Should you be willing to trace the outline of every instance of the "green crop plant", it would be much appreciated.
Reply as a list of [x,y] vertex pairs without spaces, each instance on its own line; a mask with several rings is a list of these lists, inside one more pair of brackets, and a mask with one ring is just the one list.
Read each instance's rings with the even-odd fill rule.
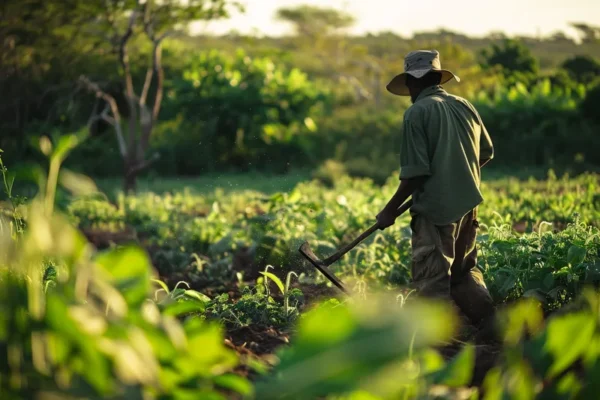
[[[173,308],[170,307],[177,304],[177,314],[186,312],[193,313],[191,312],[201,313],[205,311],[207,305],[211,300],[209,297],[195,290],[191,290],[189,284],[183,281],[178,282],[174,287],[173,290],[169,290],[167,284],[158,279],[152,279],[150,280],[161,287],[154,292],[154,300],[161,310],[170,310],[167,312],[172,312]],[[179,287],[182,286],[187,286],[187,289]],[[159,293],[163,293],[163,295],[159,298]]]
[[[209,318],[219,320],[230,326],[237,327],[245,327],[249,326],[260,327],[273,327],[281,329],[288,329],[299,316],[300,308],[304,301],[303,293],[299,288],[290,289],[291,277],[296,274],[292,272],[288,273],[285,284],[274,274],[267,271],[273,267],[269,266],[262,273],[262,277],[258,278],[255,286],[243,286],[240,291],[240,299],[231,299],[227,292],[216,296],[208,305],[205,315]],[[282,297],[280,302],[272,295],[269,285],[269,280],[273,281],[279,290]]]
[[298,302],[292,307],[290,307],[290,297],[295,299],[302,296],[301,290],[295,289],[290,290],[291,278],[293,276],[299,277],[296,273],[292,271],[288,272],[285,284],[274,274],[267,271],[274,267],[268,264],[263,272],[260,273],[264,276],[265,293],[270,297],[269,280],[270,279],[275,283],[283,297],[283,303],[285,315],[288,320],[292,320],[298,313],[298,307],[297,309]]
[[[0,390],[4,398],[168,398],[196,397],[225,398],[225,391],[248,395],[253,389],[245,379],[229,373],[238,362],[236,355],[224,346],[221,328],[200,318],[191,318],[179,323],[176,317],[190,309],[181,307],[182,301],[163,302],[160,307],[152,300],[152,268],[147,254],[140,247],[128,246],[97,252],[52,204],[60,174],[60,157],[50,151],[46,142],[45,151],[52,165],[44,186],[37,197],[25,205],[26,224],[17,241],[9,231],[0,232],[0,353],[3,360],[0,369]],[[180,299],[180,290],[197,305],[206,300],[194,293],[177,288],[169,293],[173,299]],[[52,260],[53,271],[48,268],[48,260]],[[197,350],[211,348],[210,352]]]

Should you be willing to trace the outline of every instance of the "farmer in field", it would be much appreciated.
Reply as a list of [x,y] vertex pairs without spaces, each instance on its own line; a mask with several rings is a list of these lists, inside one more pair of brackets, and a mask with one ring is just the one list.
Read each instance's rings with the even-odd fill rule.
[[438,51],[419,50],[409,53],[405,59],[405,72],[398,75],[386,86],[389,92],[401,96],[410,96],[413,104],[404,114],[403,131],[400,154],[400,184],[396,192],[377,217],[380,227],[384,229],[392,225],[396,217],[395,210],[412,195],[413,204],[411,208],[412,250],[412,278],[414,287],[421,296],[453,300],[456,305],[476,326],[492,319],[494,312],[494,304],[484,282],[481,271],[476,267],[477,256],[476,237],[478,224],[476,218],[477,206],[484,200],[480,191],[480,168],[493,158],[493,144],[477,111],[467,100],[447,93],[440,85],[454,79],[460,81],[452,72],[442,69]]

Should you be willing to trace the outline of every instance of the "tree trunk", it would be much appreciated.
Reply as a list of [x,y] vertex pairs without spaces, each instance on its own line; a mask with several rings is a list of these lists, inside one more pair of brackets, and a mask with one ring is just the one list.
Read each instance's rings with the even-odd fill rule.
[[126,195],[130,194],[135,193],[137,184],[137,179],[138,173],[133,166],[130,160],[126,159],[124,164],[124,192]]

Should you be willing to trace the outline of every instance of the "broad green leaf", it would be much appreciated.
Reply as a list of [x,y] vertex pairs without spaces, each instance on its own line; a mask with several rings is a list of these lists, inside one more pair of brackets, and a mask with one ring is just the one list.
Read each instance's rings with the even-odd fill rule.
[[198,349],[198,351],[191,350],[187,361],[196,368],[203,375],[218,371],[224,372],[238,363],[237,354],[224,346],[222,329],[218,324],[208,323],[197,318],[187,320],[184,324],[184,329],[187,335],[189,349]]
[[49,156],[52,152],[52,144],[50,140],[47,136],[41,136],[39,140],[39,147],[41,151],[44,155]]
[[413,304],[398,308],[392,298],[375,300],[376,295],[367,302],[357,302],[352,307],[320,308],[312,311],[302,319],[298,328],[298,335],[292,341],[293,347],[280,353],[280,363],[273,372],[272,378],[257,385],[257,398],[266,399],[302,399],[344,393],[356,389],[358,385],[379,373],[382,369],[408,356],[409,351],[419,351],[429,344],[448,336],[454,327],[454,320],[444,307],[427,304]]
[[505,276],[504,280],[503,280],[501,288],[498,290],[504,295],[508,294],[515,286],[517,282],[517,278],[516,276],[511,274],[512,275]]
[[596,325],[596,319],[587,314],[580,313],[556,317],[550,320],[547,329],[547,340],[545,348],[554,356],[554,362],[548,373],[548,377],[553,377],[560,373],[580,357],[587,351],[595,331]]
[[577,265],[583,262],[585,258],[587,253],[586,249],[575,245],[572,245],[569,249],[567,255],[567,262],[572,265]]
[[59,179],[60,184],[68,190],[75,195],[87,195],[99,192],[96,185],[92,179],[82,174],[75,173],[71,171],[67,170],[63,168],[60,173]]
[[165,282],[162,281],[157,279],[151,279],[151,281],[160,285],[168,295],[169,291],[168,287]]
[[501,314],[501,318],[504,324],[504,337],[506,342],[510,344],[515,344],[521,340],[525,334],[534,334],[539,333],[543,325],[543,317],[541,308],[539,303],[532,298],[520,300]]
[[261,271],[260,273],[267,278],[268,278],[274,281],[281,292],[283,295],[285,292],[285,288],[283,282],[275,275],[269,272],[263,272]]
[[113,388],[113,382],[111,375],[109,360],[101,352],[97,347],[97,338],[80,331],[76,323],[70,317],[68,311],[68,307],[60,297],[49,294],[47,301],[47,307],[46,318],[50,328],[54,331],[58,340],[64,341],[64,345],[72,348],[72,354],[70,358],[72,365],[81,365],[81,368],[76,368],[72,371],[79,374],[96,390],[102,394],[108,394]]
[[289,196],[287,200],[290,203],[295,203],[299,201],[301,199],[302,195],[299,190],[294,190]]
[[552,272],[549,272],[545,277],[543,281],[544,288],[547,290],[549,290],[553,287],[554,283],[554,276]]
[[251,383],[246,379],[238,375],[230,374],[225,374],[214,378],[215,384],[223,388],[229,389],[235,391],[235,392],[245,396],[248,396],[252,394],[254,389]]
[[181,301],[170,302],[158,305],[163,309],[163,314],[173,316],[179,316],[195,312],[198,313],[204,312],[206,308],[206,303],[194,300],[185,300]]
[[187,296],[196,299],[201,302],[206,303],[210,302],[211,300],[209,297],[204,294],[201,293],[194,290],[185,290],[184,293]]
[[81,141],[84,136],[72,134],[66,135],[61,135],[58,139],[56,146],[52,154],[52,158],[58,159],[62,163],[66,158],[69,152],[75,148]]
[[467,385],[470,381],[472,377],[475,360],[475,349],[472,345],[468,344],[461,350],[459,354],[452,359],[453,360],[440,370],[435,372],[431,376],[433,384],[440,384],[452,387],[459,387]]
[[146,298],[150,298],[151,281],[150,279],[151,265],[147,255],[143,250],[137,247],[129,246],[130,247],[119,248],[107,251],[101,254],[97,257],[96,262],[108,275],[109,280],[116,286],[124,285],[127,289],[122,293],[130,307],[138,308]]
[[310,130],[308,131],[314,132],[317,130],[317,126],[312,118],[308,117],[304,119],[304,122],[305,126]]

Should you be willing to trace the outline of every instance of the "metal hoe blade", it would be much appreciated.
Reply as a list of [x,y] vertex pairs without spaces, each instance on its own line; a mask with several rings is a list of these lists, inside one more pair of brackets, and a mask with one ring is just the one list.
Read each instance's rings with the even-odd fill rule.
[[349,292],[341,281],[330,271],[328,269],[320,259],[318,259],[310,247],[309,242],[305,242],[299,247],[299,252],[306,258],[329,280],[341,290],[345,293],[349,295]]
[[[375,223],[349,244],[344,246],[326,259],[322,260],[318,259],[311,249],[308,242],[304,242],[299,249],[300,253],[306,258],[333,283],[341,290],[347,294],[350,294],[343,284],[333,273],[329,271],[327,267],[338,260],[357,245],[372,234],[379,229],[379,224]],[[413,202],[411,198],[396,210],[396,218],[398,217],[412,206]]]

